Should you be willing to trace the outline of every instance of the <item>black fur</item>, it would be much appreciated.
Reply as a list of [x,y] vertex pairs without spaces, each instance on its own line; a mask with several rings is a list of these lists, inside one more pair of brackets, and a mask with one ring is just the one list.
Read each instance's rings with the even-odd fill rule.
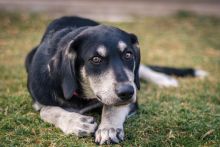
[[28,72],[32,62],[33,57],[38,47],[36,47],[32,49],[27,56],[25,60],[25,64],[26,72]]
[[163,73],[171,76],[175,76],[182,77],[191,76],[195,77],[196,76],[195,73],[195,69],[191,68],[179,68],[160,66],[155,66],[149,65],[148,67],[153,70],[157,72]]
[[[106,46],[113,49],[115,45],[113,43],[117,38],[125,41],[130,45],[138,43],[137,38],[135,35],[127,33],[114,27],[105,26],[91,20],[77,17],[63,17],[53,21],[47,28],[39,45],[36,47],[27,55],[25,63],[28,76],[28,89],[34,101],[36,101],[44,105],[49,105],[80,109],[91,103],[98,102],[95,100],[91,100],[83,99],[84,91],[81,84],[81,76],[79,70],[81,66],[87,64],[83,62],[91,55],[94,48],[90,48],[89,51],[85,51],[85,48],[94,47],[101,43],[105,43]],[[139,49],[135,49],[135,58],[136,62],[135,75],[135,82],[138,89],[140,87],[138,72],[140,61],[140,54]],[[122,78],[118,80],[123,80],[124,76],[121,70],[122,66],[127,66],[127,68],[132,68],[133,64],[123,64],[113,60],[111,64],[117,65],[117,77]],[[88,71],[92,74],[100,74],[100,69],[88,65]],[[101,68],[105,70],[107,64]]]

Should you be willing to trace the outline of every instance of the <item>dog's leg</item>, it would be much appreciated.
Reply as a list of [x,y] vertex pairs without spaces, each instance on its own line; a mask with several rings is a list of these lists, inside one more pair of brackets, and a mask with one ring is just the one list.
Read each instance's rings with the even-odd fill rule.
[[101,144],[103,144],[118,143],[124,139],[124,132],[123,125],[126,118],[129,113],[130,109],[131,109],[131,105],[135,105],[133,104],[127,104],[129,105],[113,106],[109,106],[105,105],[103,106],[101,122],[98,129],[95,134],[95,139],[96,143]]
[[96,129],[97,125],[93,117],[89,116],[82,115],[78,113],[74,112],[69,112],[59,107],[53,106],[44,106],[40,111],[40,115],[42,119],[46,122],[53,124],[57,127],[61,129],[65,134],[73,134],[73,133],[78,136],[88,136],[94,133]]

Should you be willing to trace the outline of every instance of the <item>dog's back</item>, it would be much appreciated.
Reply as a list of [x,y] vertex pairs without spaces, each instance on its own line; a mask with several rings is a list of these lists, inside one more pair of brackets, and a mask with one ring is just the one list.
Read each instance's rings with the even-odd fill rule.
[[[42,43],[45,39],[49,39],[47,37],[51,36],[55,33],[63,29],[72,28],[76,28],[76,29],[80,27],[91,26],[95,26],[100,24],[96,22],[89,19],[77,17],[75,16],[70,17],[66,16],[67,17],[63,17],[56,19],[50,23],[46,29],[44,34],[41,40]],[[37,46],[31,50],[28,54],[25,60],[25,67],[28,74],[32,61],[32,60],[38,48],[38,46]]]
[[95,26],[100,24],[96,22],[89,19],[77,17],[75,16],[73,17],[64,17],[57,19],[56,19],[48,25],[48,26],[41,41],[43,41],[48,35],[48,34],[57,32],[58,31],[65,28],[76,28],[88,26]]

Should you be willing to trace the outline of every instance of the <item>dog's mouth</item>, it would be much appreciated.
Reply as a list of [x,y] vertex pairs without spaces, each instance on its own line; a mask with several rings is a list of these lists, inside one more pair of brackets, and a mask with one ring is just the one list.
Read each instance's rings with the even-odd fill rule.
[[133,99],[131,99],[127,101],[119,100],[121,99],[116,100],[116,102],[109,104],[108,104],[104,102],[103,101],[101,97],[102,96],[96,95],[97,100],[101,102],[102,104],[109,105],[117,106],[124,105],[128,104],[133,102]]
[[127,101],[121,101],[113,105],[116,105],[114,106],[126,105],[133,102],[133,100],[131,99]]

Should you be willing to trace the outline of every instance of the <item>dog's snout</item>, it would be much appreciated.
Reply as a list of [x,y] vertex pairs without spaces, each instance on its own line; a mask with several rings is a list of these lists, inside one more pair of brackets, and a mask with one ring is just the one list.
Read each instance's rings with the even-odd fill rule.
[[117,84],[116,87],[116,93],[120,99],[121,98],[123,100],[127,100],[131,99],[134,93],[134,89],[132,85],[128,84]]

